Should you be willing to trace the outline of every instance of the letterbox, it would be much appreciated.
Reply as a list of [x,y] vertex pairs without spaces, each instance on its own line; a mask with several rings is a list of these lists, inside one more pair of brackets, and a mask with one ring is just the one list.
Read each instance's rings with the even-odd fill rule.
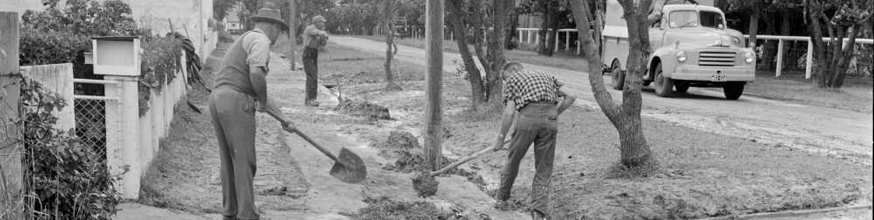
[[140,76],[140,54],[141,50],[139,37],[92,37],[93,66],[94,73],[100,75],[136,76]]

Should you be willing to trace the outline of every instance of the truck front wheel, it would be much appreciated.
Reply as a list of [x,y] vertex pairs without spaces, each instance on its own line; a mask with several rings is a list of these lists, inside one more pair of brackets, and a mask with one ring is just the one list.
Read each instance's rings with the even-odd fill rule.
[[618,65],[614,64],[612,68],[611,74],[611,87],[616,90],[622,90],[624,86],[625,75]]
[[656,77],[654,81],[655,93],[657,96],[664,97],[670,97],[673,91],[673,80],[664,76],[662,69],[662,65],[659,63],[656,67],[654,72]]
[[731,100],[737,100],[742,95],[746,82],[729,82],[725,83],[724,88],[723,88],[726,99]]

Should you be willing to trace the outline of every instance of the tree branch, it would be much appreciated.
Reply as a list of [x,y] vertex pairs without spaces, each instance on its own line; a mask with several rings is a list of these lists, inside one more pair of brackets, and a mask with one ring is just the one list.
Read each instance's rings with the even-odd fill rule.
[[590,84],[596,100],[604,114],[610,119],[614,126],[618,125],[619,111],[619,106],[614,103],[612,97],[605,87],[603,83],[601,59],[595,48],[595,44],[591,34],[590,22],[588,18],[588,11],[584,10],[583,0],[571,0],[571,8],[578,33],[578,40],[583,44],[581,52],[588,62]]

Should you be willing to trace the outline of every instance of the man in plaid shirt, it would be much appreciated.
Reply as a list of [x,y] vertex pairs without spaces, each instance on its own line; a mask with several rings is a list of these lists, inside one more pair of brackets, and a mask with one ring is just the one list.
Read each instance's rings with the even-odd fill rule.
[[517,176],[520,163],[532,142],[534,147],[535,163],[536,172],[531,193],[532,210],[531,211],[532,219],[548,219],[549,190],[553,165],[557,131],[557,117],[575,102],[575,97],[569,95],[561,88],[562,84],[554,77],[544,73],[524,70],[521,64],[517,62],[508,62],[503,68],[504,80],[503,101],[505,105],[501,121],[501,127],[494,148],[497,152],[503,147],[504,139],[513,121],[514,116],[516,116],[515,128],[510,143],[508,159],[501,174],[501,182],[496,194],[497,199],[496,208],[506,210],[512,186]]

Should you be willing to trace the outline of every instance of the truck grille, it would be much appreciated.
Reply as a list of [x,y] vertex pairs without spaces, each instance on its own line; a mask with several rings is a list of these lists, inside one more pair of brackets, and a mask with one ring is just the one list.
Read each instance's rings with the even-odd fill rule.
[[736,52],[728,51],[703,51],[699,53],[699,66],[734,66],[736,56]]

